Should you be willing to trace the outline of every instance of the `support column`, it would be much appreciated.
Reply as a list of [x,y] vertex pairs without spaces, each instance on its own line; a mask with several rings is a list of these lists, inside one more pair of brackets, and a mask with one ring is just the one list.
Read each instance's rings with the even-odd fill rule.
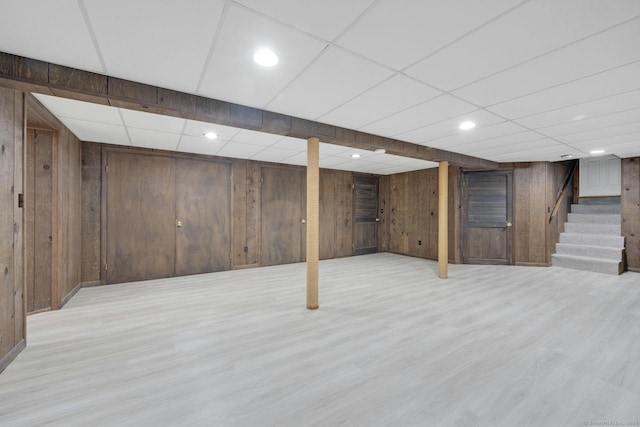
[[306,209],[306,256],[307,278],[307,309],[314,310],[319,308],[318,297],[318,287],[319,277],[318,273],[319,251],[319,138],[308,138],[307,151],[307,194],[306,198],[307,202]]
[[439,161],[438,188],[438,277],[445,280],[448,276],[448,161]]

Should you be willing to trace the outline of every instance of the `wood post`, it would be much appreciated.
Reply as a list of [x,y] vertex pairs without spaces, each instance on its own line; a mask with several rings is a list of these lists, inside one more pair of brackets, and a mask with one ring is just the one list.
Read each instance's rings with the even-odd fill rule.
[[438,277],[445,280],[448,276],[448,161],[439,161],[438,188]]
[[308,138],[307,149],[307,180],[306,235],[306,255],[307,277],[307,309],[314,310],[319,308],[318,297],[318,284],[319,278],[318,273],[319,251],[319,139],[314,137]]

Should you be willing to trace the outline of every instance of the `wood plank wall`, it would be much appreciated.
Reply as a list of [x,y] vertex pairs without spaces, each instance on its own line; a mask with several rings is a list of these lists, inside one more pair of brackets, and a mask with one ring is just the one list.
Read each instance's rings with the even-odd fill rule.
[[[386,251],[435,260],[437,259],[438,218],[438,168],[433,168],[382,177],[380,181],[380,207],[383,211],[381,215],[380,248]],[[460,230],[460,208],[461,199],[460,188],[461,168],[450,165],[449,175],[449,261],[456,263],[461,263]]]
[[23,209],[18,206],[18,195],[24,193],[23,180],[24,156],[23,158],[25,124],[24,115],[24,97],[22,93],[9,89],[0,88],[0,372],[2,372],[24,347],[26,340],[26,320],[24,290],[24,255],[23,251],[24,231],[24,220]]
[[553,221],[549,224],[549,219],[555,204],[556,197],[561,188],[571,163],[565,162],[550,163],[546,162],[527,162],[513,164],[514,176],[514,206],[513,215],[514,237],[514,261],[516,265],[550,266],[551,260],[551,255],[555,249],[559,234],[563,231],[573,196],[571,185]]
[[[231,232],[231,268],[235,269],[261,266],[261,243],[260,239],[261,221],[261,171],[264,166],[273,166],[291,173],[292,177],[301,170],[299,166],[280,165],[241,159],[224,159],[231,162],[231,213],[232,217]],[[129,149],[123,147],[83,142],[82,147],[82,198],[81,203],[82,215],[82,234],[81,250],[82,269],[81,282],[87,285],[105,284],[105,279],[101,275],[101,230],[102,226],[100,213],[104,196],[101,189],[101,183],[104,178],[102,169],[104,150],[115,150],[141,154],[167,156],[177,158],[204,159],[206,156],[148,150],[139,148]],[[352,191],[353,173],[344,171],[322,169],[320,178],[321,186],[321,219],[320,242],[322,259],[350,256],[352,252]],[[306,210],[304,197],[301,197],[301,213]]]
[[640,272],[640,157],[622,159],[621,163],[622,185],[621,199],[622,221],[622,234],[625,238],[626,254],[626,262],[628,270],[638,272]]

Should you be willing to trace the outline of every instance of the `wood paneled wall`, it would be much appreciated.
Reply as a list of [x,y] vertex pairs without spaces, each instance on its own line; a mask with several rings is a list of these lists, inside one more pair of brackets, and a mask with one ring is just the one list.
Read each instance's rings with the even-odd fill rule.
[[514,239],[514,260],[516,265],[529,265],[548,266],[551,262],[551,255],[555,249],[559,234],[563,231],[572,199],[572,187],[571,183],[567,192],[554,219],[549,224],[549,218],[554,207],[557,195],[561,188],[570,166],[569,162],[552,163],[546,162],[531,162],[513,164],[514,176],[514,209],[513,213]]
[[622,219],[622,234],[625,238],[626,254],[626,262],[628,270],[638,272],[640,272],[640,157],[622,159],[621,163],[622,185],[621,199]]
[[[380,250],[435,260],[437,259],[438,219],[438,168],[428,169],[386,176],[382,177],[380,181],[380,201],[381,217]],[[461,168],[449,166],[449,261],[456,263],[461,262],[460,232],[460,186]]]
[[[257,267],[261,265],[261,230],[263,218],[261,214],[262,171],[264,167],[275,167],[285,174],[289,173],[293,181],[299,174],[301,167],[297,166],[280,165],[241,159],[224,159],[231,163],[231,269]],[[101,213],[105,196],[102,192],[104,150],[115,150],[141,154],[166,156],[178,158],[203,159],[208,157],[180,153],[160,152],[156,150],[134,149],[84,142],[82,146],[82,187],[81,192],[82,222],[81,281],[86,285],[105,283],[105,278],[101,276],[101,251],[103,251]],[[321,169],[320,178],[321,191],[320,198],[321,213],[320,242],[320,256],[322,259],[351,256],[353,248],[352,204],[352,190],[353,176],[351,172]],[[303,193],[300,198],[300,209],[297,215],[303,217],[306,209]],[[300,192],[304,190],[304,183],[300,183]],[[301,259],[304,259],[304,251],[301,247]],[[300,224],[300,218],[296,217],[295,221]]]
[[24,255],[23,251],[24,231],[24,220],[23,209],[18,206],[19,195],[23,193],[23,170],[24,166],[23,143],[25,128],[24,98],[23,93],[8,89],[0,88],[0,372],[2,372],[24,347],[26,342],[24,286]]

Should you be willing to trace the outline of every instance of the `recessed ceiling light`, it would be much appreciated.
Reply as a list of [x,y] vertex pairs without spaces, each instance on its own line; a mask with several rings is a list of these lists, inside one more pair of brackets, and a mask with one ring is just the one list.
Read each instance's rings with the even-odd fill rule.
[[350,156],[354,159],[357,159],[361,157],[361,155],[357,153],[355,153]]
[[256,63],[264,67],[271,67],[276,65],[279,61],[278,56],[272,51],[268,49],[264,48],[259,50],[254,54],[253,58]]
[[213,140],[217,138],[219,136],[214,132],[210,131],[203,134],[203,136],[209,139]]
[[590,154],[602,154],[606,151],[605,150],[599,149],[598,150],[594,150],[590,151]]
[[378,154],[382,154],[386,153],[386,150],[382,148],[377,148],[379,149],[375,149],[374,152]]
[[574,156],[571,154],[565,154],[560,156],[563,159],[572,159]]
[[473,129],[476,125],[474,122],[470,121],[465,121],[459,125],[459,129],[462,130],[468,130]]

